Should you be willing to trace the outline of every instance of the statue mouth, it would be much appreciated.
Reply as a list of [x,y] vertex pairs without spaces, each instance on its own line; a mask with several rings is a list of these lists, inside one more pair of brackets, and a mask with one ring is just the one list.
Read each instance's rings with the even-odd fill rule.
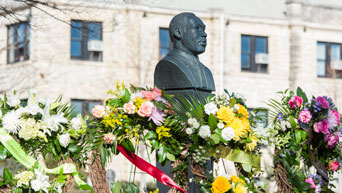
[[207,46],[207,42],[205,41],[201,41],[198,43],[202,46],[206,47]]

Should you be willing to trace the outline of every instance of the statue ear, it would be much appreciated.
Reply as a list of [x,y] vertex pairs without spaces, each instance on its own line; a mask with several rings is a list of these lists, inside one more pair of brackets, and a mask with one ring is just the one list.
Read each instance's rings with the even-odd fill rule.
[[174,34],[175,38],[180,39],[182,38],[182,33],[180,29],[178,27],[177,29],[176,27],[175,32]]

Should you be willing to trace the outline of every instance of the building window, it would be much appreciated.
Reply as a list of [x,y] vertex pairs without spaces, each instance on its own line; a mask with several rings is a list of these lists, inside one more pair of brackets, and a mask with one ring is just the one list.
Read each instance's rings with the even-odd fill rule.
[[103,50],[102,35],[102,22],[90,22],[75,20],[71,20],[71,49],[70,51],[72,60],[73,59],[87,60],[94,61],[102,61],[103,56],[102,55]]
[[169,35],[169,31],[168,28],[160,28],[159,31],[159,57],[160,59],[166,56],[172,49],[172,42]]
[[268,55],[268,41],[267,37],[254,36],[246,35],[242,35],[241,38],[241,69],[244,71],[256,72],[263,73],[267,73]]
[[30,59],[29,58],[29,51],[30,31],[30,27],[27,21],[11,25],[8,26],[7,52],[7,63],[10,64],[22,61]]
[[88,100],[72,99],[71,101],[71,105],[74,113],[79,114],[81,114],[83,116],[87,115],[91,115],[91,112],[94,106],[103,104],[102,103],[102,101],[94,100]]
[[[342,44],[335,43],[319,42],[317,44],[317,76],[320,77],[338,78],[342,78],[342,55],[341,53],[342,49],[341,48]],[[333,70],[335,69],[340,69],[338,70]]]

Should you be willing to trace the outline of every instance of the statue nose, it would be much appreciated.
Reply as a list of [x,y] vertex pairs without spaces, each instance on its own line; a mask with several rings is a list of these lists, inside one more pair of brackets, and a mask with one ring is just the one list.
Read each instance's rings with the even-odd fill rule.
[[201,36],[203,37],[207,37],[206,31],[205,33],[204,30]]

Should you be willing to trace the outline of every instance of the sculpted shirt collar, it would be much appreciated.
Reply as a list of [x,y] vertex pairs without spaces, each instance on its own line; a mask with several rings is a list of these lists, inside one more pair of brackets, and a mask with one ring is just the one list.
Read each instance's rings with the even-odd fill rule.
[[190,61],[185,63],[186,65],[193,64],[193,62],[197,62],[200,63],[199,58],[198,60],[198,56],[194,56],[194,55],[178,49],[174,49],[173,51],[175,54],[180,55],[184,57],[184,59],[190,59],[188,58],[192,59]]

